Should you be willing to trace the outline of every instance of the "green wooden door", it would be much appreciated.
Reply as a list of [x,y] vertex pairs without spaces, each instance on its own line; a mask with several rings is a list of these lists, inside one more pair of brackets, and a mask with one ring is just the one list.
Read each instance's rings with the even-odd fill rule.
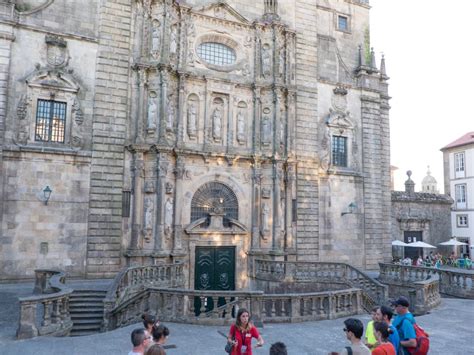
[[[225,290],[227,291],[235,290],[235,247],[196,247],[195,270],[195,290]],[[206,311],[212,310],[214,305],[211,297],[205,301]],[[201,308],[201,300],[196,296],[195,303],[196,316]],[[219,299],[219,305],[223,305],[224,299]]]

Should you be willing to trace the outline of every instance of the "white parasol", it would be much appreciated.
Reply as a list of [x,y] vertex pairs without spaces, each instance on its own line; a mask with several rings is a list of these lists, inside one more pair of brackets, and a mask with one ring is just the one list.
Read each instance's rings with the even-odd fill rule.
[[436,249],[436,247],[427,243],[421,241],[417,241],[417,242],[410,243],[405,246],[410,247],[427,248],[432,248]]
[[457,246],[468,245],[467,243],[461,242],[455,239],[456,238],[451,238],[450,240],[445,242],[439,243],[439,245],[448,246]]
[[408,244],[402,241],[398,240],[395,240],[391,242],[392,246],[408,246]]

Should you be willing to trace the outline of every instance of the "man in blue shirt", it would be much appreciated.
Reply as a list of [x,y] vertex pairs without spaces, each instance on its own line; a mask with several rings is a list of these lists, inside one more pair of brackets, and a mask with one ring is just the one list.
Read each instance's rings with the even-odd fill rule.
[[389,329],[390,327],[392,333],[389,336],[389,341],[391,342],[395,349],[395,353],[398,354],[398,349],[400,345],[400,340],[398,332],[396,328],[392,325],[391,326],[391,321],[393,316],[393,312],[391,308],[386,306],[382,306],[377,309],[376,316],[375,316],[377,321],[380,322],[384,322],[388,324],[389,324]]
[[392,325],[397,329],[400,339],[400,345],[402,348],[404,355],[411,355],[406,348],[412,347],[416,347],[416,335],[415,330],[413,324],[416,323],[414,318],[412,314],[408,311],[409,304],[408,299],[402,296],[401,296],[392,303],[395,307],[395,311],[397,315],[394,320]]

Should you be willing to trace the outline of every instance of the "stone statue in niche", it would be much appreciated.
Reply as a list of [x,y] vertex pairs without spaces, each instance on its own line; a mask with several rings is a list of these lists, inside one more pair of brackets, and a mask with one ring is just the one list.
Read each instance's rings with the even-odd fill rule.
[[151,54],[156,60],[158,58],[158,54],[160,50],[161,44],[161,43],[160,22],[156,20],[154,22],[153,20],[152,33]]
[[173,190],[173,185],[169,182],[168,181],[165,185],[165,190],[166,194],[171,194]]
[[212,116],[213,136],[214,140],[218,142],[221,140],[222,136],[222,118],[221,107],[217,106],[214,111]]
[[171,235],[173,219],[173,200],[170,198],[168,198],[165,203],[164,210],[164,231],[166,236],[170,236]]
[[266,237],[265,236],[269,234],[268,233],[270,229],[269,225],[270,213],[270,209],[268,205],[269,204],[264,203],[262,206],[262,213],[261,211],[262,217],[262,236]]
[[280,119],[280,145],[283,146],[284,146],[285,142],[285,127],[283,118],[283,112],[281,112]]
[[237,115],[237,139],[240,144],[244,144],[246,140],[245,133],[245,118],[243,113],[240,109]]
[[146,193],[154,193],[155,191],[155,185],[153,181],[146,181],[145,184],[144,189]]
[[170,37],[170,55],[173,56],[176,54],[177,48],[177,27],[176,25],[172,27]]
[[149,239],[151,235],[151,233],[150,233],[153,228],[153,216],[154,204],[151,197],[147,197],[149,198],[145,198],[144,206],[145,212],[144,211],[145,219],[145,227],[144,225],[145,233],[145,240]]
[[168,101],[168,109],[166,121],[166,131],[169,132],[173,132],[174,118],[175,111],[172,102],[171,97]]
[[188,107],[187,118],[187,126],[188,136],[191,138],[195,138],[197,129],[196,130],[197,115],[197,111],[196,106],[194,103],[190,103]]
[[267,187],[263,187],[262,190],[262,198],[266,198],[266,199],[270,198],[271,190],[271,189]]
[[283,47],[280,51],[279,56],[279,76],[283,78],[285,66],[285,58],[284,54],[285,54],[284,48]]
[[262,144],[266,145],[270,144],[271,140],[271,123],[270,119],[267,115],[263,117],[262,124],[262,133],[261,131],[262,137]]
[[149,98],[148,109],[147,124],[147,128],[148,130],[152,130],[156,129],[156,128],[157,106],[155,100],[155,95],[150,94]]
[[267,43],[262,46],[262,72],[263,76],[270,76],[271,72],[271,58],[270,47]]

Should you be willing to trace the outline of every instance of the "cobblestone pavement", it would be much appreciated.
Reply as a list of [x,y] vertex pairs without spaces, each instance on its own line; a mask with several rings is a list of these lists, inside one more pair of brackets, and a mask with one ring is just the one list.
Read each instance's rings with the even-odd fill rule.
[[[0,285],[0,354],[31,354],[38,355],[65,354],[69,355],[108,354],[127,354],[130,349],[130,332],[141,324],[133,325],[110,332],[83,337],[63,338],[40,337],[35,339],[18,341],[13,339],[18,319],[18,313],[15,309],[14,298],[18,295],[27,295],[31,290],[32,285],[19,284],[15,285]],[[417,317],[417,321],[431,334],[431,355],[441,354],[461,355],[474,353],[474,300],[444,298],[441,305],[429,315]],[[327,320],[327,321],[286,324],[267,324],[260,330],[266,343],[264,347],[254,350],[255,355],[268,354],[269,348],[273,342],[282,341],[286,343],[290,354],[298,355],[315,354],[326,354],[330,351],[338,351],[347,345],[343,331],[343,319]],[[228,327],[203,326],[168,323],[171,332],[169,343],[175,344],[178,348],[167,350],[168,355],[224,354],[225,339],[217,331],[227,332]],[[367,314],[358,317],[365,323],[370,319]]]

